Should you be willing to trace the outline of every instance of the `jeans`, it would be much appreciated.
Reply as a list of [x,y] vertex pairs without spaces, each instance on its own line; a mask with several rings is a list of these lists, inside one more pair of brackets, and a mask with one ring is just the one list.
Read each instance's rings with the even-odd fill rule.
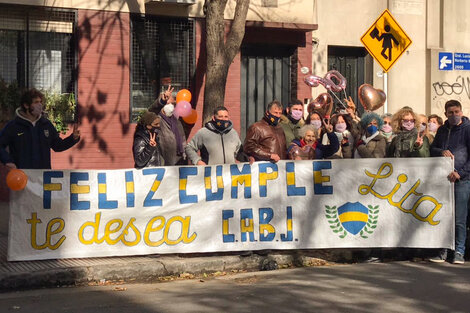
[[470,196],[470,180],[465,180],[463,181],[459,181],[454,184],[455,208],[455,251],[464,255],[465,253],[466,232],[466,228],[468,211],[468,203]]

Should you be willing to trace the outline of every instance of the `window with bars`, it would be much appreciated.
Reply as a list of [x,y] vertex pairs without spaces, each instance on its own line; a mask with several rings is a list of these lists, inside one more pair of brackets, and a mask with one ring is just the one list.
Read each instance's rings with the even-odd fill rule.
[[76,20],[75,12],[71,11],[43,8],[0,5],[0,79],[7,83],[17,83],[20,87],[35,88],[56,93],[73,93],[75,89],[75,82],[74,75],[76,60],[74,32]]
[[189,89],[194,67],[194,21],[189,19],[165,18],[151,16],[131,15],[132,37],[131,78],[131,106],[132,120],[135,121],[140,111],[148,108],[162,91],[170,84],[175,88],[175,93],[181,89]]

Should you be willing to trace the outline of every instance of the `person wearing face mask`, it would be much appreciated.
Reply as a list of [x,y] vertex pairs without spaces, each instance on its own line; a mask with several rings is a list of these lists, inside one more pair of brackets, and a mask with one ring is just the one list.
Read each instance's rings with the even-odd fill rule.
[[293,160],[303,160],[322,159],[330,156],[338,150],[339,146],[339,142],[337,136],[334,134],[332,125],[325,123],[325,127],[330,143],[329,145],[322,145],[319,141],[318,128],[310,124],[304,125],[299,131],[300,139],[294,139],[289,146],[288,151],[289,158]]
[[285,115],[281,115],[281,119],[280,124],[282,127],[286,138],[287,148],[294,139],[300,139],[298,131],[305,123],[303,119],[304,109],[303,103],[297,99],[288,105],[285,110],[286,114]]
[[149,167],[163,166],[164,162],[159,141],[157,134],[160,128],[160,122],[161,120],[159,116],[153,112],[146,111],[141,117],[135,129],[133,145],[133,153],[135,165],[135,168],[140,169],[140,168]]
[[322,114],[319,112],[314,110],[308,114],[306,121],[306,124],[309,124],[313,126],[315,130],[317,137],[318,138],[322,138],[325,130],[324,131],[323,119],[324,121]]
[[246,136],[244,146],[244,151],[247,155],[252,157],[257,161],[268,161],[277,162],[287,157],[286,140],[284,132],[279,123],[282,112],[282,105],[279,101],[275,100],[267,105],[267,109],[262,119],[249,127]]
[[[211,120],[204,127],[197,131],[191,140],[186,146],[185,151],[192,164],[197,165],[238,163],[237,157],[239,154],[241,146],[241,142],[238,134],[233,128],[227,108],[220,106],[215,109]],[[198,155],[198,151],[200,151],[200,155]]]
[[[333,127],[335,133],[338,138],[340,144],[339,148],[330,158],[353,158],[353,149],[357,132],[352,120],[349,114],[334,114],[331,119],[330,122]],[[326,145],[330,143],[330,142],[326,134],[323,134],[322,144]]]
[[387,150],[389,146],[395,135],[393,132],[392,121],[392,114],[388,113],[383,114],[381,117],[383,121],[383,125],[380,129],[380,131],[381,135],[385,138],[387,145]]
[[184,129],[180,120],[173,114],[174,110],[174,99],[172,95],[173,89],[170,85],[166,91],[162,93],[149,109],[149,111],[156,113],[161,117],[160,130],[158,134],[160,144],[165,165],[167,166],[178,165],[187,165],[186,154],[185,152],[186,140]]
[[428,131],[430,142],[431,145],[433,141],[437,131],[439,127],[443,125],[443,119],[439,116],[435,114],[432,114],[428,116]]
[[[453,256],[452,263],[457,264],[464,264],[464,260],[467,228],[467,218],[469,209],[470,187],[470,123],[468,118],[463,116],[462,107],[461,102],[454,100],[450,100],[445,103],[445,115],[447,119],[443,126],[438,129],[433,143],[431,147],[431,155],[434,157],[448,157],[453,159],[454,163],[454,169],[448,176],[449,181],[454,183],[455,223],[455,251]],[[447,259],[448,251],[444,249],[435,257],[429,260],[433,262],[443,262]]]
[[360,124],[362,127],[362,137],[357,141],[356,145],[355,158],[381,158],[385,157],[386,151],[386,142],[385,137],[382,136],[379,130],[383,127],[383,121],[378,114],[372,112],[368,112],[361,116]]
[[51,149],[57,152],[64,151],[75,145],[80,139],[80,132],[77,124],[74,124],[72,133],[67,137],[62,139],[54,126],[43,114],[44,95],[39,91],[33,88],[25,92],[20,99],[20,106],[16,111],[16,118],[8,123],[0,133],[0,161],[10,168],[29,169],[51,169]]
[[394,114],[392,120],[392,124],[396,127],[394,131],[396,135],[393,139],[387,151],[387,156],[390,157],[430,157],[429,142],[426,136],[421,136],[418,130],[417,116],[411,108],[405,107]]

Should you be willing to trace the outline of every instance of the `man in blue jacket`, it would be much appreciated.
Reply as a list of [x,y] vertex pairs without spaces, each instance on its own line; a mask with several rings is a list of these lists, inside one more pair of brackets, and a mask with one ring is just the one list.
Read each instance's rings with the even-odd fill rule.
[[51,157],[50,148],[57,152],[66,150],[76,144],[80,139],[80,133],[76,124],[74,125],[72,134],[64,139],[60,138],[59,134],[52,123],[46,118],[42,116],[43,110],[44,95],[39,91],[33,88],[27,91],[22,95],[20,106],[16,111],[16,118],[11,121],[4,127],[0,133],[0,161],[7,166],[11,168],[28,169],[51,169]]
[[[445,105],[445,114],[448,120],[438,130],[431,146],[431,155],[449,157],[454,160],[454,169],[448,176],[449,181],[454,182],[455,212],[455,251],[452,263],[457,264],[464,264],[467,218],[469,208],[468,203],[470,196],[470,122],[468,118],[463,116],[461,103],[455,100],[448,100]],[[447,250],[442,250],[438,256],[429,260],[433,262],[444,262],[447,258]]]

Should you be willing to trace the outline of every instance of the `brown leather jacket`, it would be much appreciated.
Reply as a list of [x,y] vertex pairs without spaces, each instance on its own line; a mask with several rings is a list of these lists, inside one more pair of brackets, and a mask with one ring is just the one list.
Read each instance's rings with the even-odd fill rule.
[[284,132],[282,128],[279,124],[276,126],[271,126],[263,117],[263,119],[251,125],[247,132],[244,147],[244,152],[249,155],[254,157],[256,161],[263,160],[270,161],[270,154],[278,154],[281,159],[287,159],[286,141]]

